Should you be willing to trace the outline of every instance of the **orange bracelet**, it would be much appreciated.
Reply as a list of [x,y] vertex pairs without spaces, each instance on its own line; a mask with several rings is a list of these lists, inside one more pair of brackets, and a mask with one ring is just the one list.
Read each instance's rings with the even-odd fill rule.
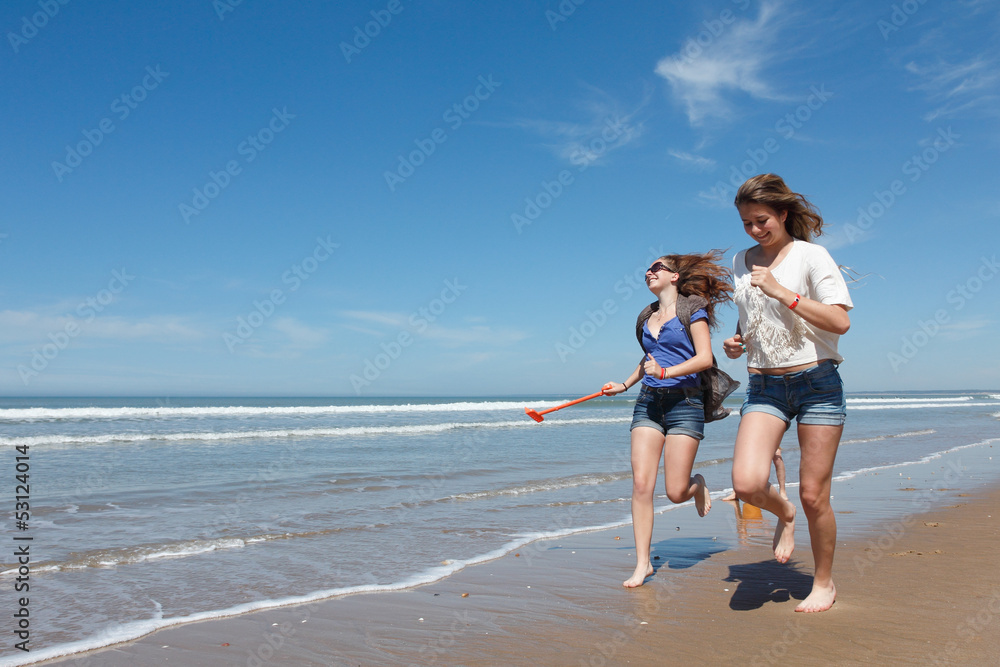
[[798,294],[796,294],[794,299],[792,303],[788,306],[790,310],[791,309],[794,309],[799,303],[801,296]]

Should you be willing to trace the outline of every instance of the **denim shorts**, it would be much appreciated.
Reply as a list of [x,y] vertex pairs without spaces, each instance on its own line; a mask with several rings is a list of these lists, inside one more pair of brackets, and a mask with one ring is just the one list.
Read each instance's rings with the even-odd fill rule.
[[772,375],[750,374],[745,400],[740,412],[741,416],[751,412],[762,412],[776,416],[789,424],[794,416],[799,424],[842,426],[846,419],[846,404],[842,382],[836,364],[830,360],[824,360],[816,366],[801,371],[784,375]]
[[704,437],[704,408],[700,389],[677,390],[667,393],[658,391],[643,385],[636,400],[630,431],[642,425],[656,429],[665,435],[685,435],[701,441]]

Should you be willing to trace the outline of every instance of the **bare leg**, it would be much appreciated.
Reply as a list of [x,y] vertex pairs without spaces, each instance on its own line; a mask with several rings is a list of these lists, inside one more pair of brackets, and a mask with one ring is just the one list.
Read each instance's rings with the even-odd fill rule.
[[828,610],[835,601],[836,591],[832,578],[832,570],[837,532],[835,516],[830,503],[833,466],[843,428],[841,426],[805,425],[799,424],[798,435],[801,451],[800,476],[800,499],[807,518],[815,567],[813,588],[809,596],[795,608],[800,612],[818,612]]
[[650,562],[650,550],[653,525],[653,498],[659,465],[664,445],[664,435],[652,427],[637,427],[631,431],[631,457],[633,476],[633,488],[631,505],[636,552],[636,568],[631,577],[623,582],[624,586],[629,588],[641,586],[647,576],[654,572]]
[[746,522],[742,514],[739,499],[734,499],[732,502],[735,512],[735,518],[739,543],[744,545],[749,543],[749,533]]
[[711,499],[709,489],[708,491],[706,481],[701,474],[696,474],[691,478],[691,482],[695,500],[696,509],[699,515],[705,517],[711,509]]
[[794,529],[795,507],[768,482],[772,460],[786,428],[785,422],[776,416],[760,412],[751,412],[741,418],[734,451],[733,473],[733,487],[740,499],[775,515],[777,522],[773,543],[775,558],[782,563],[787,562],[794,549]]
[[781,450],[780,446],[775,453],[773,460],[777,480],[779,487],[779,493],[784,499],[788,499],[786,492],[786,472]]
[[666,493],[671,502],[678,503],[685,502],[693,497],[699,516],[705,516],[711,508],[711,500],[704,477],[700,474],[691,475],[699,444],[697,439],[684,435],[667,435],[665,442],[664,468]]

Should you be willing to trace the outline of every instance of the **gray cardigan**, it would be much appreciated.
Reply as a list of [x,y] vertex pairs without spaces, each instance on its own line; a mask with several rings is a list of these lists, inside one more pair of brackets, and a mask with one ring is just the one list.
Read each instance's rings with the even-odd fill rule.
[[[716,421],[729,415],[731,410],[722,406],[724,401],[740,384],[719,368],[713,353],[713,367],[699,373],[702,382],[705,422]],[[699,308],[705,308],[708,304],[707,300],[699,296],[686,297],[678,293],[676,305],[676,313],[693,345],[693,338],[690,331],[691,317]],[[642,347],[643,326],[652,314],[659,309],[659,302],[653,302],[640,313],[636,325],[636,337]],[[710,317],[709,326],[713,325]]]
[[[705,298],[696,295],[687,297],[678,293],[676,304],[676,315],[685,329],[689,339],[693,340],[690,330],[691,317],[698,310],[707,307],[708,302]],[[643,326],[653,313],[659,310],[659,302],[657,301],[645,307],[638,317],[636,324],[636,336],[639,343],[642,348]]]

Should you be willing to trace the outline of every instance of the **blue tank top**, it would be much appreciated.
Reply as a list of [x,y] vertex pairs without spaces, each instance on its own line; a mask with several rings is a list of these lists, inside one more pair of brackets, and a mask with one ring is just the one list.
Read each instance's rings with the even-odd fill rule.
[[[668,368],[695,357],[695,351],[692,343],[689,339],[680,320],[676,316],[661,326],[657,339],[653,339],[648,327],[648,321],[643,326],[642,344],[645,351],[652,354],[654,358],[661,367]],[[667,378],[663,380],[646,375],[641,382],[645,385],[652,387],[700,387],[700,377],[696,373],[687,375]],[[699,309],[692,315],[691,322],[708,319],[705,309]]]

